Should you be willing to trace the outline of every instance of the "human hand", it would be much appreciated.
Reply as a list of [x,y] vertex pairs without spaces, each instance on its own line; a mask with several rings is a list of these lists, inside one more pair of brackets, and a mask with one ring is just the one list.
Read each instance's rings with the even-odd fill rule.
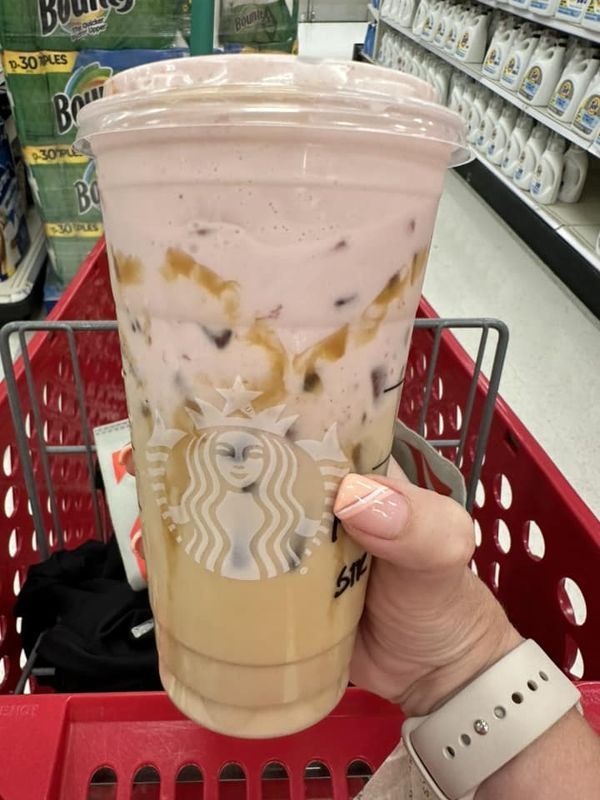
[[364,613],[360,624],[352,664],[351,679],[357,685],[399,703],[407,715],[418,716],[426,714],[523,641],[489,590],[467,567],[475,549],[473,523],[467,512],[452,500],[412,485],[394,461],[387,478],[350,475],[342,481],[335,505],[335,512],[349,535],[374,557]]

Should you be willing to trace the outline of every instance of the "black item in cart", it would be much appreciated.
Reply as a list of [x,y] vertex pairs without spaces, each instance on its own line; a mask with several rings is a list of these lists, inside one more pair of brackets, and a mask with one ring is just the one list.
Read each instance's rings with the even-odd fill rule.
[[38,681],[64,693],[156,690],[161,689],[155,640],[147,591],[134,592],[127,583],[119,550],[115,538],[106,543],[90,541],[74,550],[57,552],[44,562],[31,566],[15,607],[15,614],[22,619],[22,641],[27,656],[35,652]]

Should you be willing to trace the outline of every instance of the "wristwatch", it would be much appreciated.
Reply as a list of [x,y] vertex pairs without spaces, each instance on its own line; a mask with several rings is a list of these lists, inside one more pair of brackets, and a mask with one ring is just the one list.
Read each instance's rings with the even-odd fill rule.
[[472,800],[477,787],[544,733],[580,701],[580,692],[534,641],[526,640],[463,688],[438,709],[426,716],[406,719],[402,729],[402,736],[407,749],[433,795],[440,800]]

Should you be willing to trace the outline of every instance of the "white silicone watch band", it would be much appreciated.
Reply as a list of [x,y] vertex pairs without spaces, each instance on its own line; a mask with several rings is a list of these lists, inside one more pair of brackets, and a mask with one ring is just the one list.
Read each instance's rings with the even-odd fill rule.
[[404,743],[435,796],[441,800],[460,800],[468,796],[486,779],[538,738],[579,702],[580,693],[534,641],[528,639],[496,663],[430,715],[406,720],[402,732]]

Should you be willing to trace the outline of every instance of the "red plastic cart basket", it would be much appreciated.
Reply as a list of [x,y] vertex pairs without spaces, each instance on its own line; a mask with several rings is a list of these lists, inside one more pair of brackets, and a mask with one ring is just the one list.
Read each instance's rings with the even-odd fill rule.
[[[232,796],[264,797],[346,797],[360,786],[357,768],[347,769],[358,760],[375,769],[397,741],[401,719],[393,706],[351,690],[335,713],[317,727],[294,737],[268,742],[243,742],[213,735],[186,721],[162,695],[42,696],[33,676],[27,683],[32,696],[8,696],[16,687],[25,659],[12,609],[29,565],[40,557],[5,389],[0,387],[0,511],[4,533],[0,539],[0,694],[0,774],[0,800],[150,797],[173,798]],[[584,678],[585,711],[600,732],[600,688],[590,681],[600,681],[600,593],[595,589],[600,568],[600,524],[503,401],[496,402],[486,456],[477,489],[474,513],[479,541],[473,567],[492,588],[521,632],[536,639],[572,678]],[[30,446],[34,477],[44,486],[51,481],[55,497],[41,490],[39,500],[51,552],[60,546],[75,547],[92,535],[105,510],[89,481],[87,454],[63,456],[60,449],[89,438],[89,429],[126,415],[117,334],[107,331],[99,349],[97,335],[82,333],[76,342],[55,332],[37,334],[25,349],[29,375],[20,366],[16,373],[20,409]],[[474,364],[447,330],[435,340],[431,330],[417,330],[414,334],[400,416],[413,427],[424,422],[431,439],[457,434],[466,423],[462,411],[472,383]],[[100,243],[51,317],[57,321],[114,319],[105,251]],[[487,386],[482,377],[475,385],[470,423],[475,431],[484,411]],[[467,437],[461,468],[469,475],[475,458],[475,434]],[[431,368],[435,373],[423,420],[423,378]],[[46,459],[37,445],[41,438],[52,445],[52,459]],[[82,396],[74,388],[74,369],[80,372]],[[419,314],[430,318],[434,311],[423,302]],[[31,392],[35,392],[39,414],[31,404]],[[306,766],[316,761],[318,765],[305,777]],[[287,767],[268,767],[274,761]]]

